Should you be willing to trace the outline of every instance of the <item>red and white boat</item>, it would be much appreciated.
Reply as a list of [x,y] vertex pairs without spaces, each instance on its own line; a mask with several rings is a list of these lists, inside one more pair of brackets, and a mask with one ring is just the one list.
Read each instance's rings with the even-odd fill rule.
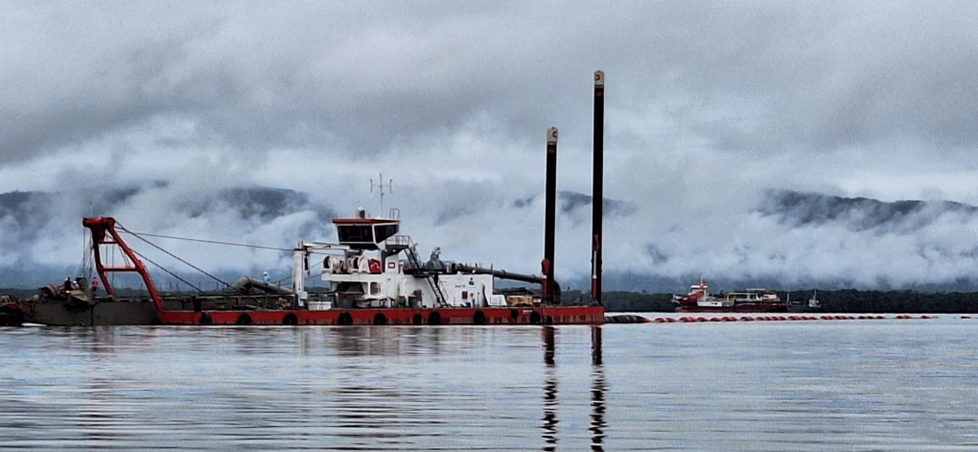
[[728,292],[719,296],[715,296],[708,293],[708,287],[705,281],[701,280],[699,284],[690,286],[690,292],[684,296],[676,295],[672,299],[678,312],[787,312],[790,307],[790,303],[782,301],[773,290],[762,288],[750,288],[737,292]]

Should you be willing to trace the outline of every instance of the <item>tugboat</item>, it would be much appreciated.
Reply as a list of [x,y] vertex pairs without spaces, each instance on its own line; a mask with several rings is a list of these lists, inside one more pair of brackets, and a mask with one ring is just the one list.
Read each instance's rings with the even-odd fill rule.
[[729,292],[719,297],[708,294],[708,286],[703,279],[698,285],[692,285],[689,293],[684,296],[674,295],[673,300],[677,312],[789,312],[790,303],[783,302],[773,290],[762,288],[749,288],[739,292]]
[[817,289],[814,289],[811,297],[807,300],[799,302],[791,301],[791,307],[792,311],[797,312],[818,312],[823,310],[820,300],[817,299]]

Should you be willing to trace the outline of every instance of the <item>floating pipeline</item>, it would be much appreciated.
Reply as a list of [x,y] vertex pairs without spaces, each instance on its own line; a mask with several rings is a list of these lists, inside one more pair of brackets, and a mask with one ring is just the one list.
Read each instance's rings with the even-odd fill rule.
[[[680,317],[658,317],[652,320],[651,323],[708,323],[731,322],[793,322],[816,321],[848,321],[885,320],[889,319],[900,320],[930,320],[939,319],[938,315],[923,315],[916,317],[910,315],[902,314],[891,317],[880,315],[832,315],[810,316],[801,315],[781,316],[749,316],[697,317],[688,316]],[[971,315],[962,315],[959,319],[966,320],[972,319]],[[626,323],[609,321],[607,316],[606,323]]]
[[605,323],[619,323],[623,324],[636,323],[650,323],[651,319],[642,316],[627,314],[623,314],[619,315],[605,315]]

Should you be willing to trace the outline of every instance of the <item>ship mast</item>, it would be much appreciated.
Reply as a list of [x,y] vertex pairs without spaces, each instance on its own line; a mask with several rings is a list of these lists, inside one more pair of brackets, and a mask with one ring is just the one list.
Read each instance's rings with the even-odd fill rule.
[[[375,184],[372,178],[370,180],[370,189],[372,194],[375,188],[377,188],[379,192],[380,206],[380,211],[382,215],[384,210],[384,205],[383,201],[385,193],[384,189],[385,189],[384,179],[382,173],[379,173],[379,178],[377,183]],[[388,179],[388,183],[386,184],[388,193],[392,193],[392,179]]]

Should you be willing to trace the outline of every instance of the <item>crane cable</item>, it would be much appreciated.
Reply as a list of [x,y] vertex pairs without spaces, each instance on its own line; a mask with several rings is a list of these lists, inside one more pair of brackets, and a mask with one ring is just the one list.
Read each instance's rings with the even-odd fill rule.
[[[283,282],[287,281],[291,281],[293,278],[292,274],[288,276],[283,278],[275,282],[276,285],[281,286]],[[322,261],[320,261],[311,266],[308,271],[312,272],[315,269],[319,266],[323,264]],[[312,277],[310,276],[311,277],[306,277],[303,279],[304,281]]]
[[136,255],[159,268],[168,274],[192,288],[196,290],[202,294],[207,294],[203,290],[180,277],[174,273],[140,253],[134,250],[130,250]]
[[138,237],[140,236],[161,238],[179,240],[203,243],[215,244],[228,246],[232,246],[279,251],[294,251],[290,248],[283,248],[258,245],[245,244],[229,242],[190,238],[147,233],[138,233],[127,230],[119,226],[120,229],[133,235]]
[[[233,286],[229,284],[183,259],[145,239],[138,234],[128,230],[123,226],[117,223],[117,227],[122,231],[130,234],[157,249],[203,274],[220,283],[225,285],[229,290]],[[199,291],[201,289],[194,287]],[[158,264],[154,264],[161,268]]]
[[[186,241],[219,245],[243,247],[247,248],[268,250],[290,252],[295,249],[257,245],[220,241],[190,238],[148,233],[139,233],[128,230],[117,223],[119,229],[136,237],[190,266],[230,288],[230,285],[222,281],[178,257],[173,255],[143,238],[142,236]],[[292,279],[291,275],[277,281],[275,285],[280,285],[284,282]],[[312,267],[314,267],[322,264],[318,263]],[[156,265],[162,269],[159,265],[154,263]]]

